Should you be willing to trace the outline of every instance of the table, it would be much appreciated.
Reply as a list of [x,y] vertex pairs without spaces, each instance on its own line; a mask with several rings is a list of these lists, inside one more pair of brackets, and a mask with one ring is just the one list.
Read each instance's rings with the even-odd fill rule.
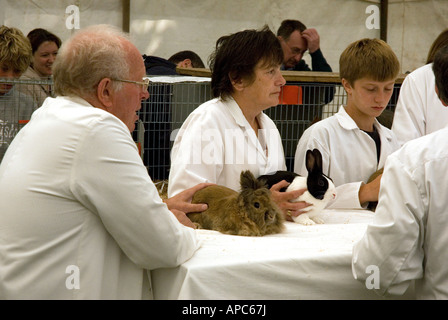
[[[153,270],[151,274],[155,299],[171,300],[176,299],[230,300],[325,299],[384,299],[371,290],[367,289],[364,283],[354,280],[351,269],[352,247],[363,235],[374,213],[367,210],[327,210],[322,211],[320,216],[326,224],[306,226],[287,221],[284,233],[259,237],[249,237],[226,235],[211,230],[196,230],[201,246],[192,258],[178,267]],[[400,298],[413,298],[413,291]]]

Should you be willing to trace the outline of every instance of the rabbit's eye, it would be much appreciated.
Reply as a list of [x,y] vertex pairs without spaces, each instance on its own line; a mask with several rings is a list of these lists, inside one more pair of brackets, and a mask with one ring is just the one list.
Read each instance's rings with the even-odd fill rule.
[[255,208],[259,208],[260,206],[259,202],[255,202],[254,205]]

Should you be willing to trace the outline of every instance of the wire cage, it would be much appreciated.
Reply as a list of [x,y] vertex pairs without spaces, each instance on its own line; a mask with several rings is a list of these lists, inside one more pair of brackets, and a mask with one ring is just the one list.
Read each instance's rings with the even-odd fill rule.
[[[139,148],[141,156],[151,178],[155,181],[168,179],[170,166],[170,153],[177,131],[191,112],[198,106],[212,98],[210,83],[210,78],[203,77],[173,76],[165,77],[150,77],[151,82],[149,88],[150,98],[142,102],[142,107],[139,113],[139,120],[133,135],[134,140]],[[294,156],[298,141],[305,130],[314,123],[335,114],[341,105],[346,104],[346,94],[340,83],[330,82],[308,82],[288,81],[282,90],[279,100],[279,105],[268,109],[264,111],[275,123],[281,135],[288,170],[293,170]],[[39,107],[46,96],[46,92],[52,92],[53,84],[51,80],[44,80],[4,79],[0,78],[0,161],[12,140],[17,133],[29,120],[33,111]],[[390,129],[401,83],[396,82],[391,100],[379,119],[382,124]]]
[[[170,166],[170,151],[177,131],[188,116],[194,109],[211,98],[211,91],[209,78],[188,77],[183,81],[183,77],[175,76],[159,78],[153,77],[149,88],[150,94],[149,99],[143,102],[139,117],[140,121],[133,138],[140,144],[143,160],[152,179],[156,181],[168,179]],[[281,135],[285,156],[287,169],[292,171],[297,144],[304,131],[311,125],[338,112],[340,106],[346,104],[346,94],[341,84],[335,83],[305,82],[288,82],[283,88],[279,101],[279,105],[268,109],[264,111],[275,123]],[[390,128],[399,90],[401,84],[397,83],[388,106],[379,120],[384,125]]]
[[206,78],[175,76],[150,77],[151,82],[148,89],[150,95],[148,99],[142,102],[142,107],[139,113],[139,123],[136,131],[133,135],[139,146],[144,163],[152,179],[156,181],[168,179],[170,164],[170,151],[173,144],[176,133],[190,113],[197,107],[204,102],[211,99],[210,79]]
[[30,119],[33,112],[39,107],[41,103],[46,97],[46,91],[51,93],[52,87],[52,80],[32,80],[18,79],[0,78],[0,162],[3,158],[4,154],[15,136],[18,132]]
[[[340,107],[346,104],[347,96],[343,86],[339,83],[309,82],[288,82],[284,88],[291,87],[299,87],[299,96],[298,100],[286,102],[284,98],[280,97],[280,104],[264,111],[275,123],[281,135],[285,156],[286,165],[288,170],[293,171],[295,153],[298,142],[304,131],[310,126],[316,122],[333,115],[338,112]],[[385,127],[391,128],[395,107],[398,97],[399,91],[401,84],[394,84],[394,91],[386,109],[378,119]],[[285,90],[281,92],[284,94]]]

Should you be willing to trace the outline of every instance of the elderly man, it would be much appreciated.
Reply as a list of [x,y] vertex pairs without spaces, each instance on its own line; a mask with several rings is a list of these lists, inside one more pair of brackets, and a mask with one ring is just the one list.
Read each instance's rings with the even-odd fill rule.
[[192,225],[185,212],[203,210],[205,205],[192,205],[190,201],[195,191],[207,184],[196,185],[178,197],[162,201],[143,164],[131,135],[142,100],[148,98],[147,83],[144,79],[145,69],[141,55],[125,35],[108,26],[95,26],[78,32],[62,46],[53,68],[56,98],[48,98],[34,114],[31,120],[18,134],[8,150],[0,168],[0,299],[138,299],[151,297],[151,288],[147,270],[163,267],[175,267],[191,257],[197,248],[197,242]]

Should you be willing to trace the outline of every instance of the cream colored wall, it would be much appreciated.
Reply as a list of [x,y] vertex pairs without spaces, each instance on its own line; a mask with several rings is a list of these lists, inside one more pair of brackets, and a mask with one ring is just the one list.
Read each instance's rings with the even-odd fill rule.
[[[220,36],[248,28],[259,28],[266,24],[275,32],[282,20],[288,18],[301,20],[309,27],[315,27],[320,34],[322,50],[334,71],[338,71],[339,55],[350,42],[365,37],[380,37],[379,29],[367,29],[366,22],[372,14],[365,11],[370,4],[379,7],[379,0],[146,0],[131,0],[130,32],[134,42],[142,53],[168,57],[177,51],[189,49],[197,52],[205,62],[212,51],[216,40]],[[73,13],[65,11],[69,5],[76,5],[79,9],[80,27],[101,23],[108,23],[122,28],[122,0],[0,0],[0,23],[20,28],[25,34],[37,27],[45,28],[57,34],[64,41],[76,30],[67,28],[67,22],[73,21]],[[429,47],[440,32],[448,27],[448,0],[389,0],[388,31],[388,42],[394,50],[402,63],[402,72],[410,71],[424,64]],[[309,57],[304,58],[309,62]]]

